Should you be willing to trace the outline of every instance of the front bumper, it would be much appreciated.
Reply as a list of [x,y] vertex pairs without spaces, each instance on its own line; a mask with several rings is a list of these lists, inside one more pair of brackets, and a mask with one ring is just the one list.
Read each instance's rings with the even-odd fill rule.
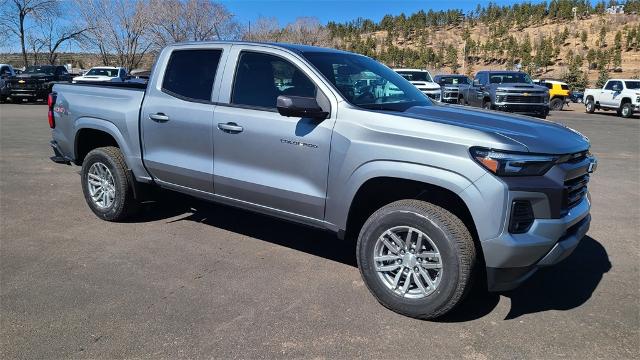
[[494,239],[483,242],[482,246],[487,266],[487,279],[489,291],[506,291],[515,288],[535,273],[538,268],[556,264],[569,256],[578,245],[589,229],[591,218],[589,213],[591,205],[589,197],[585,196],[579,204],[571,208],[565,216],[559,219],[536,219],[528,232],[523,234],[513,234],[506,232]]
[[49,93],[49,89],[28,89],[10,88],[8,91],[8,96],[12,98],[26,98],[45,99]]
[[442,102],[451,103],[458,103],[459,93],[457,90],[448,90],[448,89],[442,91]]

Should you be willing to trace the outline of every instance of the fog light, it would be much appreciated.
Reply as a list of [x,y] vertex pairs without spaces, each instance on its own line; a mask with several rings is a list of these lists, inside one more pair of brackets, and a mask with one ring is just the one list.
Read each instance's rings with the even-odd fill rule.
[[511,208],[511,214],[509,226],[509,232],[515,234],[526,233],[530,228],[534,220],[534,216],[532,207],[530,201],[517,200],[519,201],[513,201]]

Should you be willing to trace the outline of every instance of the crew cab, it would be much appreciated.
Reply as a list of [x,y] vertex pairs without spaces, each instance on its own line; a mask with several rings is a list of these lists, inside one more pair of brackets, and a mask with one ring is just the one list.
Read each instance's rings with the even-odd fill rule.
[[461,96],[460,103],[473,106],[489,109],[531,115],[545,119],[549,111],[549,93],[547,88],[543,86],[535,85],[526,73],[515,71],[479,71],[475,76],[472,86],[462,85],[458,88]]
[[436,104],[396,72],[370,58],[344,51],[300,45],[241,42],[197,42],[168,45],[159,55],[147,84],[56,84],[50,97],[48,116],[55,162],[80,165],[83,196],[94,215],[108,221],[122,221],[135,215],[147,187],[159,187],[242,208],[333,232],[340,238],[356,239],[356,257],[365,285],[381,304],[399,313],[423,319],[437,318],[454,309],[475,282],[485,278],[490,291],[504,291],[518,286],[541,267],[553,265],[571,254],[589,228],[591,207],[587,185],[596,165],[588,139],[572,129],[548,121],[463,107]]
[[461,102],[462,97],[459,90],[461,85],[470,86],[472,85],[472,81],[465,75],[460,75],[453,74],[449,75],[436,75],[433,81],[440,85],[442,92],[441,102],[450,103],[456,104]]
[[7,91],[7,95],[14,101],[20,102],[24,100],[46,100],[48,95],[51,91],[54,84],[61,83],[70,82],[71,78],[67,70],[64,66],[46,65],[29,66],[20,74],[6,80]]
[[8,90],[6,84],[6,80],[10,78],[16,76],[15,71],[11,65],[7,64],[0,64],[0,102],[5,102],[8,97]]
[[630,117],[640,109],[640,80],[635,79],[611,79],[606,82],[602,89],[585,89],[584,96],[585,109],[587,113],[592,113],[596,110],[615,110],[619,116],[626,118]]
[[123,82],[127,80],[128,75],[126,69],[122,67],[93,67],[83,75],[75,77],[72,80],[73,83],[84,82]]
[[427,70],[419,69],[393,69],[395,71],[406,79],[423,93],[429,97],[433,100],[437,101],[441,101],[441,90],[440,85],[433,81],[431,74]]

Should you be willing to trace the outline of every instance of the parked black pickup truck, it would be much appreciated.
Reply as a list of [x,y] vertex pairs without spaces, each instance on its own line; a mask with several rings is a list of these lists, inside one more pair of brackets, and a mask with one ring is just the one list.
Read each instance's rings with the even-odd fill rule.
[[441,100],[442,102],[451,103],[459,103],[459,99],[461,98],[459,94],[459,89],[461,85],[472,86],[472,81],[467,76],[463,75],[452,75],[436,75],[433,80],[440,85],[442,93]]
[[55,83],[67,83],[71,81],[71,77],[67,70],[64,66],[46,65],[35,65],[26,67],[24,72],[12,78],[6,80],[7,94],[13,101],[23,101],[24,99],[39,100],[46,100],[52,88]]
[[481,71],[476,74],[472,85],[461,85],[459,89],[461,97],[460,103],[462,104],[496,110],[531,115],[545,119],[549,112],[549,92],[547,88],[543,86],[535,85],[526,73],[515,71]]

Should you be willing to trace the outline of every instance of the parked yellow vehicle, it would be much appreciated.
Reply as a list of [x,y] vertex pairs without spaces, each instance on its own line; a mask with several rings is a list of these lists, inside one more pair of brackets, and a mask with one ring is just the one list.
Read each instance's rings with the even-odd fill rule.
[[570,101],[570,97],[571,93],[568,84],[563,82],[554,80],[534,80],[533,82],[542,86],[546,86],[549,90],[550,101],[549,106],[551,111],[561,111],[565,105]]

